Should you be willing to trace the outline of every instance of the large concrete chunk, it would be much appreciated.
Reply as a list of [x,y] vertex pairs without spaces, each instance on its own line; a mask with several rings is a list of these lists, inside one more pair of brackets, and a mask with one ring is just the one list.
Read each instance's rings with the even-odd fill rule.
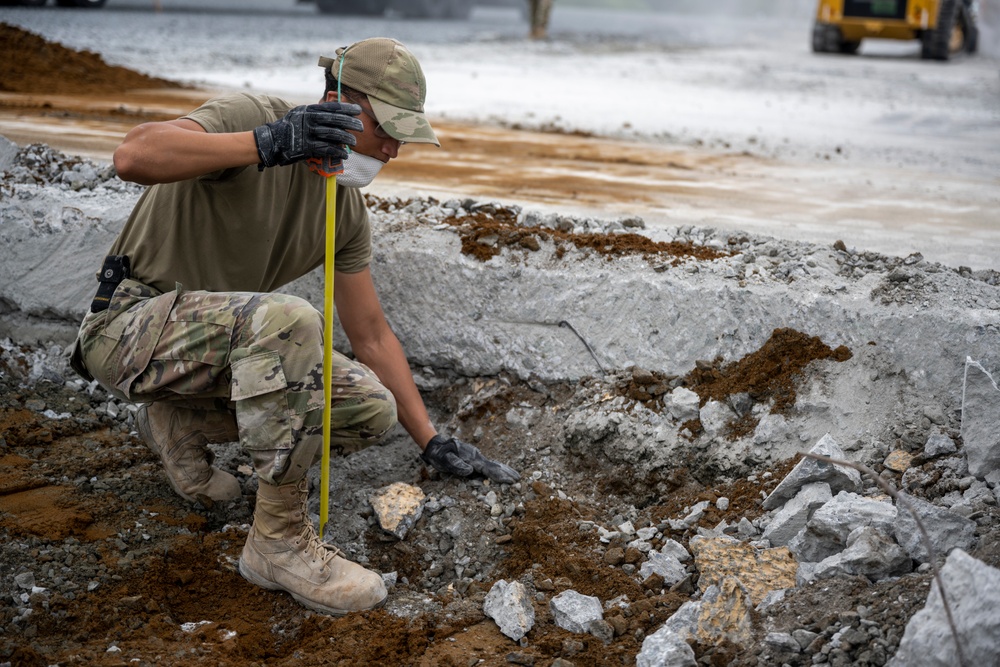
[[[763,505],[765,509],[774,509],[795,496],[804,485],[816,482],[826,482],[834,493],[843,490],[855,492],[861,490],[862,482],[860,473],[852,468],[832,464],[805,457],[791,471],[765,500]],[[834,459],[845,460],[844,452],[831,435],[825,434],[810,451],[810,453]]]
[[552,598],[550,606],[555,624],[559,627],[574,633],[588,633],[592,622],[603,620],[603,609],[598,598],[584,595],[572,590],[568,590]]
[[844,551],[829,557],[818,563],[813,573],[814,579],[821,579],[844,575],[855,575],[864,576],[874,582],[908,573],[912,570],[912,561],[898,544],[889,536],[877,529],[870,526],[863,526],[852,532],[848,538],[847,547]]
[[687,643],[675,632],[668,627],[664,626],[644,639],[640,652],[636,657],[636,667],[697,667],[695,653]]
[[968,550],[975,544],[976,522],[952,511],[932,504],[915,497],[899,493],[898,514],[894,533],[897,541],[911,558],[921,563],[929,561],[929,554],[916,520],[911,512],[915,512],[928,536],[933,549],[939,557],[944,556],[953,548]]
[[735,577],[747,591],[753,605],[760,604],[771,591],[795,586],[796,562],[787,548],[781,547],[759,551],[749,544],[728,537],[710,538],[696,536],[690,540],[689,545],[695,559],[695,564],[699,572],[699,587],[704,590],[713,585],[720,585],[728,577]]
[[378,490],[368,498],[382,529],[394,535],[399,539],[403,539],[422,514],[423,507],[425,500],[425,495],[421,489],[401,482],[397,482],[389,486]]
[[982,480],[991,472],[1000,469],[1000,398],[1000,390],[993,378],[979,363],[967,357],[963,391],[961,431],[970,474]]
[[752,636],[751,604],[748,592],[736,577],[724,577],[718,585],[707,586],[700,600],[686,602],[664,624],[659,631],[669,632],[684,641],[692,640],[709,645],[725,640],[739,644],[747,643]]
[[[996,665],[1000,650],[1000,572],[957,548],[949,556],[940,573],[948,603],[960,638],[965,665],[976,666]],[[956,640],[949,625],[941,598],[941,590],[933,583],[925,606],[910,619],[896,655],[888,663],[890,667],[951,667],[959,664]]]
[[493,585],[484,602],[484,614],[495,621],[503,634],[518,642],[531,630],[535,622],[535,612],[528,591],[524,585],[516,581],[508,583],[504,580],[500,580]]
[[843,550],[847,545],[848,535],[857,528],[864,526],[872,526],[888,535],[892,535],[897,515],[896,507],[889,502],[869,499],[853,493],[842,491],[815,512],[805,528],[789,542],[788,547],[799,560],[807,562],[819,562]]
[[739,579],[732,577],[724,577],[718,586],[712,586],[710,591],[706,591],[701,603],[696,636],[701,643],[717,643],[723,640],[739,645],[745,645],[752,640],[752,606],[749,595]]
[[784,546],[804,528],[814,511],[832,499],[832,493],[829,485],[823,481],[804,485],[797,495],[786,503],[774,516],[762,534],[762,538],[768,540],[775,546]]

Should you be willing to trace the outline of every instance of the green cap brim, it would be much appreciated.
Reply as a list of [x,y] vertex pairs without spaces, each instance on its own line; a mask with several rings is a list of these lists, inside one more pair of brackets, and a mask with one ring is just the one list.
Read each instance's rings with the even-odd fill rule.
[[368,99],[381,128],[394,138],[400,141],[408,143],[425,143],[441,146],[424,113],[393,106],[380,100],[369,94]]

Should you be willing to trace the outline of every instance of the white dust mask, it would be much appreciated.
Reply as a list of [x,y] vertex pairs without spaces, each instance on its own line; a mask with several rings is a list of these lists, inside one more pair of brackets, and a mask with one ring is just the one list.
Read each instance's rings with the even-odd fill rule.
[[369,185],[374,179],[385,163],[375,158],[352,151],[343,162],[343,173],[337,176],[337,184],[344,187],[353,188],[360,188]]

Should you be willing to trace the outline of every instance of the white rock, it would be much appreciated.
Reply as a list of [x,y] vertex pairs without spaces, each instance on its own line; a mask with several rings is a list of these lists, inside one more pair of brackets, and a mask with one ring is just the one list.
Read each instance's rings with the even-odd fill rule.
[[830,487],[826,482],[816,482],[804,485],[796,496],[790,500],[776,513],[762,534],[762,538],[768,540],[773,546],[785,546],[797,534],[804,529],[814,511],[833,498]]
[[550,602],[550,609],[553,615],[553,620],[557,626],[571,632],[583,634],[589,632],[589,626],[592,622],[603,619],[603,612],[599,598],[584,595],[572,590],[568,590],[552,598]]
[[1000,412],[1000,390],[993,378],[979,363],[967,358],[966,362],[963,392],[961,432],[970,473],[980,479],[1000,468],[1000,427],[998,427],[997,416]]
[[496,622],[502,633],[515,641],[519,641],[523,637],[531,630],[535,622],[535,614],[533,605],[528,592],[524,585],[516,581],[508,583],[504,580],[498,580],[488,593],[484,602],[484,614]]
[[640,651],[636,657],[636,667],[697,667],[694,651],[679,635],[668,627],[664,626],[644,639]]
[[647,561],[640,566],[640,578],[645,579],[654,573],[662,576],[666,585],[671,586],[683,580],[687,575],[685,568],[677,558],[672,555],[654,552],[651,552]]
[[[832,492],[844,490],[851,491],[860,491],[862,487],[861,475],[857,470],[843,466],[831,464],[806,457],[801,460],[779,484],[765,500],[763,505],[765,509],[775,509],[797,494],[801,487],[812,482],[825,482],[829,484]],[[810,451],[810,453],[834,459],[845,460],[844,452],[830,434],[825,434]]]
[[673,419],[680,422],[684,422],[699,417],[699,413],[700,399],[696,393],[684,387],[677,387],[667,396],[666,407]]
[[[966,665],[996,665],[1000,650],[1000,571],[970,556],[957,548],[949,556],[940,572],[950,609],[961,638],[962,650]],[[946,617],[938,586],[932,584],[925,606],[910,619],[896,655],[888,663],[889,667],[949,667],[959,664],[955,640]]]
[[898,512],[894,533],[896,540],[911,558],[921,563],[929,561],[929,555],[920,530],[910,510],[916,513],[929,537],[933,549],[939,557],[943,557],[953,548],[965,550],[970,549],[975,543],[976,522],[949,510],[903,493],[899,493]]

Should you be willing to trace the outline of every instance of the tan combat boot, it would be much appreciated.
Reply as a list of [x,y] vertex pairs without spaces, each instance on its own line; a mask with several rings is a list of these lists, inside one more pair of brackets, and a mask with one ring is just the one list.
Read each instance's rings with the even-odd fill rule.
[[380,575],[344,558],[338,549],[321,541],[307,515],[308,481],[304,479],[297,483],[276,486],[260,482],[253,523],[239,561],[239,573],[250,582],[265,589],[287,591],[301,604],[316,611],[337,616],[380,606],[385,600],[388,592]]
[[215,502],[235,500],[241,496],[240,484],[234,476],[211,466],[215,454],[207,447],[209,443],[233,442],[239,439],[235,418],[229,413],[189,409],[161,401],[143,405],[136,414],[137,430],[149,449],[159,456],[170,485],[182,497],[191,502],[198,501],[209,507]]

